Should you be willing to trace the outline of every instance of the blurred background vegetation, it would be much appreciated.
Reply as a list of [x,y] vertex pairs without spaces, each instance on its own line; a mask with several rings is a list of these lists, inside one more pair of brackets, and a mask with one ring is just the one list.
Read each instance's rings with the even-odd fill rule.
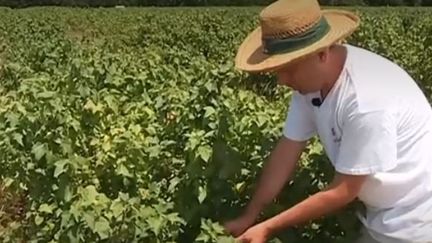
[[[252,5],[259,6],[267,5],[275,0],[0,0],[0,6],[4,6],[18,8],[36,6],[44,6],[48,5],[63,6],[88,7],[111,7],[119,5],[128,6],[254,6]],[[320,0],[321,5],[336,6],[334,5],[341,6],[432,6],[432,0]]]

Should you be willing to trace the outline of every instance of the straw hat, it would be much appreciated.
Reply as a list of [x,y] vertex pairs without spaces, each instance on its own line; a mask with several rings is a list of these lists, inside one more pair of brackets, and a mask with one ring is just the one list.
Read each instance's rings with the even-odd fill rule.
[[274,70],[294,60],[319,51],[322,49],[342,40],[354,32],[359,25],[359,18],[354,13],[340,10],[321,10],[317,0],[278,0],[261,11],[260,16],[260,26],[250,33],[239,48],[235,60],[236,68],[250,72],[262,72]]

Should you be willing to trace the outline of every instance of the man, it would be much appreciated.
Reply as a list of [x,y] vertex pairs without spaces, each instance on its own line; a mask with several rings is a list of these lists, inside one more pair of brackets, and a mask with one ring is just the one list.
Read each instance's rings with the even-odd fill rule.
[[[278,84],[290,86],[294,90],[282,136],[265,167],[256,192],[242,216],[224,224],[225,228],[242,242],[260,243],[270,239],[273,234],[287,228],[328,214],[345,206],[357,198],[366,205],[366,216],[358,215],[365,227],[364,233],[359,242],[403,243],[414,242],[432,242],[432,110],[424,95],[411,77],[396,64],[372,52],[346,44],[338,44],[359,26],[359,18],[350,12],[333,10],[322,12],[316,0],[279,0],[266,8],[260,14],[261,26],[251,33],[240,46],[236,59],[236,67],[249,72],[274,72],[278,78]],[[307,141],[314,135],[318,135],[336,172],[335,178],[327,188],[279,214],[254,226],[256,218],[261,211],[279,192],[292,173]]]

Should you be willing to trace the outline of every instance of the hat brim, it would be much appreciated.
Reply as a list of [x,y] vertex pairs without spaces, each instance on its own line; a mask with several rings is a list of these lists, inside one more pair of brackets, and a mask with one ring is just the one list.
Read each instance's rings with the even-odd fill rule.
[[345,38],[353,33],[359,25],[359,18],[354,14],[350,12],[341,10],[323,10],[322,12],[330,27],[329,32],[320,40],[306,47],[294,51],[281,54],[269,55],[264,53],[261,38],[261,27],[256,28],[253,32],[248,35],[239,48],[235,60],[235,64],[238,69],[249,72],[266,72],[274,70],[295,60],[306,55],[317,52],[324,48],[329,46]]

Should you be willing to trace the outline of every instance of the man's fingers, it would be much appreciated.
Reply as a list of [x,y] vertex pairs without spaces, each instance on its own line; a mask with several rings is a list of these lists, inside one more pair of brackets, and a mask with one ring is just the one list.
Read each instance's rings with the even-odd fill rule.
[[236,238],[237,241],[235,242],[244,243],[250,243],[250,239],[243,234]]
[[247,239],[243,237],[239,237],[236,239],[236,243],[249,243],[251,242]]

